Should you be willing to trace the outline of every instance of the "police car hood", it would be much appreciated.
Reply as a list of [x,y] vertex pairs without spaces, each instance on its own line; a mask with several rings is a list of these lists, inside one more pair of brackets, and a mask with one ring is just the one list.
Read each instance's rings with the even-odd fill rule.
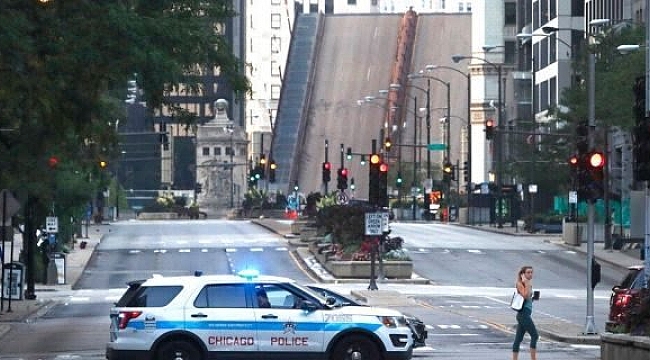
[[404,316],[404,314],[400,312],[393,309],[384,308],[380,307],[366,306],[345,306],[334,309],[333,312],[339,314],[359,315],[378,316]]

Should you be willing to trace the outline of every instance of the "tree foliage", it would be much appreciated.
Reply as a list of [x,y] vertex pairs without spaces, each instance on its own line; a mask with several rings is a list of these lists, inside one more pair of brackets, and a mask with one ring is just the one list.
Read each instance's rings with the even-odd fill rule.
[[[143,90],[141,97],[150,108],[175,112],[189,124],[196,117],[173,106],[165,97],[172,92],[202,94],[202,75],[212,74],[226,77],[233,92],[248,92],[249,83],[240,70],[240,60],[234,56],[222,31],[223,24],[235,15],[230,0],[4,0],[0,14],[0,167],[0,187],[15,190],[24,203],[23,207],[36,226],[43,223],[45,214],[57,209],[57,215],[78,215],[95,192],[109,183],[110,175],[98,167],[99,160],[110,160],[117,152],[116,119],[124,121],[128,80],[137,74],[138,88]],[[56,157],[58,164],[54,167],[48,165],[50,157]]]

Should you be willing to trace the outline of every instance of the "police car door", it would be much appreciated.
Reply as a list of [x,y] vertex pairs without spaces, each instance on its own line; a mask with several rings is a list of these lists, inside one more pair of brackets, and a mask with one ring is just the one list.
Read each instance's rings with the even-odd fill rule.
[[[278,284],[258,284],[255,288],[255,315],[257,323],[258,343],[260,352],[324,352],[324,320],[322,310],[306,311],[300,308],[302,297],[292,292],[290,288],[285,288]],[[268,305],[263,299],[263,293],[267,295]]]
[[200,290],[195,298],[186,305],[186,329],[197,334],[210,352],[253,352],[258,350],[255,327],[255,320],[251,310],[252,299],[246,295],[246,284],[208,284]]

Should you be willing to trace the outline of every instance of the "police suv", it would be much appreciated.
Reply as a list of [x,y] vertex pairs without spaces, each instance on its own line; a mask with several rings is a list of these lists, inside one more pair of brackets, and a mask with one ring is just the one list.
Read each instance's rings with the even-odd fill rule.
[[395,310],[361,306],[333,307],[333,299],[327,299],[289,279],[248,273],[237,275],[202,275],[198,273],[194,276],[167,277],[155,276],[150,279],[131,282],[126,292],[111,310],[110,340],[107,344],[106,357],[110,360],[136,359],[141,360],[273,359],[372,360],[407,360],[411,358],[413,342],[412,333],[403,314]]

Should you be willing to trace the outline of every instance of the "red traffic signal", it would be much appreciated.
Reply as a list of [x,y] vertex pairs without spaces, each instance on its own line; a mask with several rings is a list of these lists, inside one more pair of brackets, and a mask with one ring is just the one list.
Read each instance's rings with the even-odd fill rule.
[[579,159],[577,155],[572,155],[568,160],[569,165],[572,167],[577,167],[579,164]]
[[342,168],[340,172],[341,176],[346,177],[348,176],[348,169],[346,168]]
[[383,173],[389,172],[388,171],[388,164],[382,162],[379,166],[379,171]]
[[323,165],[323,170],[331,170],[331,163],[329,162],[324,162]]
[[48,166],[51,168],[56,168],[59,162],[59,159],[55,156],[51,156],[48,160]]

